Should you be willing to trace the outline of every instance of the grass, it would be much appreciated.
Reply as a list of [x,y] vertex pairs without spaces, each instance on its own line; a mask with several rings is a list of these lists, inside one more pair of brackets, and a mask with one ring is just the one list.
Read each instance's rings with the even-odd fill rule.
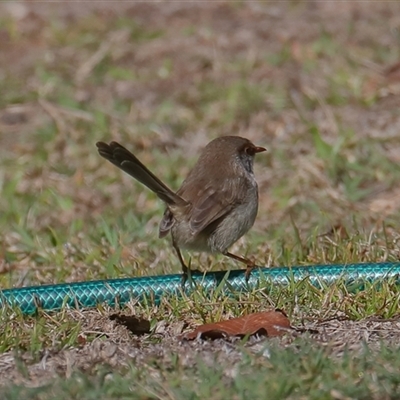
[[[87,13],[71,4],[69,17],[58,7],[45,11],[34,4],[32,14],[1,13],[0,92],[0,287],[176,273],[181,269],[168,240],[157,240],[157,228],[164,208],[154,195],[99,157],[94,144],[99,140],[117,140],[124,144],[170,186],[176,190],[195,161],[201,148],[212,138],[226,134],[240,134],[269,149],[268,154],[256,158],[256,174],[260,190],[259,214],[253,230],[236,244],[231,251],[253,257],[258,263],[270,266],[392,261],[399,261],[399,155],[397,88],[385,69],[399,59],[397,40],[388,30],[386,15],[392,13],[391,4],[352,5],[362,17],[348,21],[321,3],[317,25],[306,1],[275,6],[225,3],[201,5],[131,7],[123,2],[108,12],[106,4],[95,4]],[[271,399],[398,398],[398,287],[394,281],[366,284],[362,290],[352,290],[343,283],[317,288],[305,281],[228,296],[216,291],[166,299],[160,304],[131,304],[122,309],[68,310],[50,314],[43,312],[28,317],[11,308],[0,311],[0,367],[3,398],[136,398],[257,398],[268,392]],[[271,308],[285,309],[293,324],[309,332],[277,340],[179,343],[175,336],[196,325]],[[151,322],[152,332],[139,338],[109,317],[115,313],[139,316]],[[225,257],[191,253],[184,256],[203,270],[239,268]]]
[[[296,344],[296,357],[293,356],[294,347],[283,349],[272,344],[260,349],[256,355],[244,353],[234,369],[220,362],[215,355],[210,355],[208,362],[201,359],[189,366],[182,365],[183,361],[181,356],[172,357],[169,362],[160,364],[157,359],[150,360],[146,368],[131,366],[117,373],[109,366],[101,365],[84,372],[75,372],[67,379],[58,379],[51,385],[38,388],[15,386],[2,393],[5,398],[66,399],[74,398],[91,399],[101,396],[103,398],[132,398],[145,399],[168,398],[180,399],[205,398],[223,399],[228,398],[243,399],[251,397],[258,399],[263,392],[275,399],[302,398],[316,399],[365,398],[375,398],[388,399],[396,397],[399,392],[399,380],[396,373],[399,361],[395,353],[383,347],[372,353],[366,346],[357,356],[345,350],[341,358],[332,357],[329,349],[318,347],[300,339]],[[189,375],[191,379],[182,379],[182,375]]]

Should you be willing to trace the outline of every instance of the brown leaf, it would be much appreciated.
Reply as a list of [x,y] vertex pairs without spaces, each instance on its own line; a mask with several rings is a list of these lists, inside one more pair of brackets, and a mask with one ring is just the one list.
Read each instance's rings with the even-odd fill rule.
[[400,62],[396,62],[385,69],[384,74],[388,80],[393,81],[399,81],[400,79]]
[[242,337],[246,335],[264,335],[269,337],[280,336],[284,334],[287,330],[291,328],[289,320],[283,311],[279,310],[274,311],[260,312],[241,317],[215,323],[204,324],[198,327],[193,331],[182,335],[182,339],[192,340],[198,337],[214,339],[230,336],[237,336]]
[[139,318],[132,316],[113,314],[109,316],[110,320],[114,320],[118,323],[125,326],[128,329],[134,334],[138,335],[142,335],[150,332],[150,322],[144,319]]
[[85,334],[84,333],[80,333],[77,337],[77,343],[78,341],[79,345],[84,346],[87,342],[87,338]]

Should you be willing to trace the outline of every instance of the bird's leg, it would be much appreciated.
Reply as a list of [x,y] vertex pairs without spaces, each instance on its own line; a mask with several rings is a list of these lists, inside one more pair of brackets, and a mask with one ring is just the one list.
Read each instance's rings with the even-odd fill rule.
[[251,273],[252,270],[256,267],[255,262],[240,256],[227,252],[223,253],[223,254],[233,259],[243,263],[246,264],[246,268],[245,275],[246,282],[249,280]]
[[183,287],[189,277],[194,274],[201,274],[201,271],[197,270],[198,269],[193,270],[190,268],[190,264],[189,262],[189,267],[186,265],[180,250],[177,244],[173,240],[172,245],[176,252],[182,268],[182,285]]
[[176,252],[182,268],[182,287],[186,282],[188,277],[188,273],[189,269],[186,265],[182,256],[181,252],[179,248],[176,244],[175,241],[172,241],[173,248],[174,248]]

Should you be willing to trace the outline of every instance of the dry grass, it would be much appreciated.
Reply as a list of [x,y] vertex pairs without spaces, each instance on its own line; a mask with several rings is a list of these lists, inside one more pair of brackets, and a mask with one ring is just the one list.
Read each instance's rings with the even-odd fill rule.
[[[199,149],[214,137],[227,134],[240,134],[269,149],[268,155],[257,159],[256,172],[260,188],[260,210],[254,229],[232,249],[255,258],[260,264],[281,265],[399,260],[400,96],[397,4],[388,2],[356,3],[296,1],[275,3],[132,3],[127,2],[46,4],[26,2],[0,4],[0,281],[1,287],[176,272],[180,269],[168,242],[155,239],[162,206],[154,196],[98,157],[94,144],[98,140],[117,139],[136,151],[140,159],[173,188],[177,188],[197,156]],[[188,392],[176,392],[167,382],[187,367],[196,377],[204,373],[190,370],[200,356],[208,366],[214,351],[225,368],[221,380],[236,383],[235,367],[252,348],[222,343],[179,344],[173,336],[193,324],[270,307],[284,307],[296,325],[316,328],[318,333],[308,338],[288,338],[279,343],[268,367],[258,357],[245,359],[261,373],[281,368],[278,361],[315,341],[309,361],[319,355],[343,355],[343,342],[355,354],[362,354],[362,340],[375,350],[381,340],[390,348],[398,345],[397,286],[391,283],[353,295],[340,285],[317,292],[306,285],[268,293],[251,293],[233,303],[221,298],[174,300],[159,307],[135,307],[122,312],[141,314],[152,321],[152,335],[138,339],[108,317],[114,310],[72,311],[26,318],[11,310],[4,310],[0,320],[3,327],[1,366],[3,383],[14,381],[26,386],[43,384],[55,375],[88,385],[69,385],[89,394],[108,385],[99,366],[108,363],[115,372],[113,378],[128,376],[141,382],[143,397],[189,398]],[[394,382],[387,392],[374,382],[363,385],[369,397],[344,389],[342,397],[330,388],[315,393],[335,398],[388,398],[398,390]],[[238,267],[225,259],[192,254],[192,263],[206,270]],[[299,398],[312,388],[306,375],[292,395],[276,388],[276,398]],[[351,366],[323,364],[329,371],[359,372],[375,355]],[[132,359],[163,386],[154,395],[150,389],[153,382],[131,368]],[[379,354],[375,364],[386,365],[390,356]],[[317,376],[317,368],[307,375]]]

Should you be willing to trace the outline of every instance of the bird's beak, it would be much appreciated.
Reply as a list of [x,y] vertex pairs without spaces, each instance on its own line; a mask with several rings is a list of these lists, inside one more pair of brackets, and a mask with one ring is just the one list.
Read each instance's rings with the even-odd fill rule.
[[257,153],[263,152],[268,150],[267,149],[263,147],[261,147],[255,146],[254,148],[254,152]]

